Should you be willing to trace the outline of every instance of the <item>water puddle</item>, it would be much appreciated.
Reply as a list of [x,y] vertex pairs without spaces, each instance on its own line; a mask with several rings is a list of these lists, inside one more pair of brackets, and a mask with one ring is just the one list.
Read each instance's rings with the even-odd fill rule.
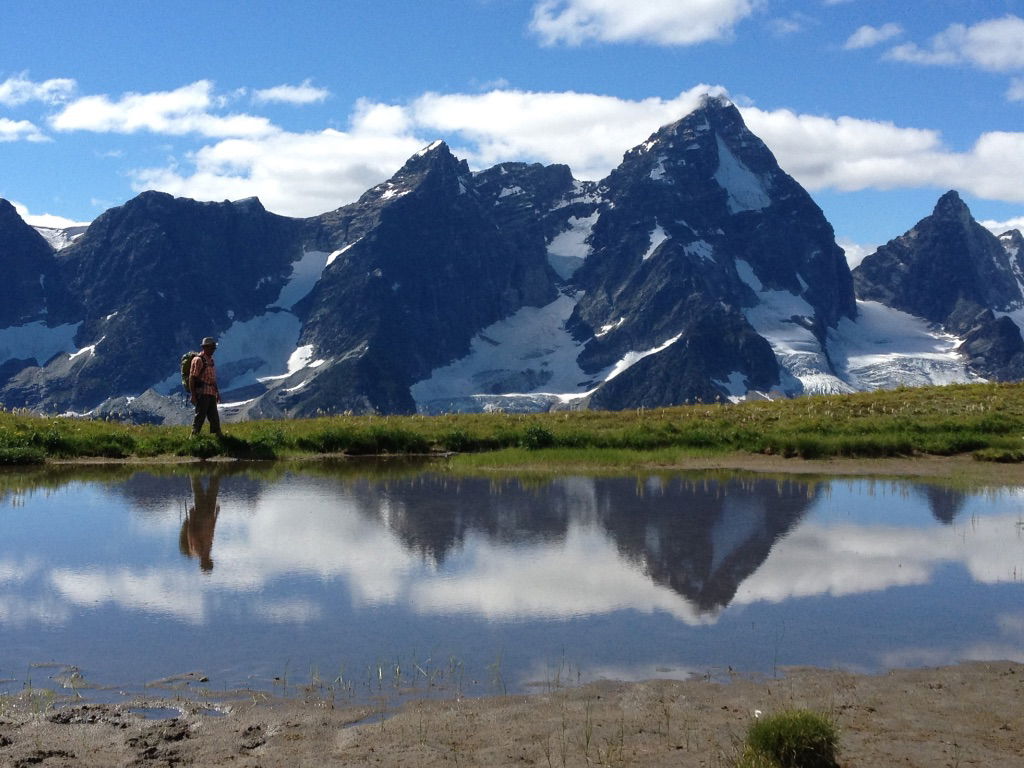
[[[957,489],[935,484],[840,478],[780,478],[722,473],[657,474],[623,477],[458,477],[428,469],[354,473],[325,463],[300,470],[231,466],[204,473],[181,467],[147,470],[95,468],[82,472],[0,473],[0,626],[5,650],[0,662],[0,695],[39,685],[92,701],[119,695],[186,696],[193,707],[255,692],[337,702],[536,691],[601,679],[778,674],[787,665],[839,666],[861,671],[979,659],[1024,659],[1024,488]],[[156,705],[136,713],[157,720],[178,709]]]

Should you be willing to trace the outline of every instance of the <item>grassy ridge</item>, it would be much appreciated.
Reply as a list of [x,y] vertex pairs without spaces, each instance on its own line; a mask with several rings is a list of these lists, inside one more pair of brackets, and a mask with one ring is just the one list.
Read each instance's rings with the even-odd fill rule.
[[583,456],[593,450],[656,451],[668,449],[703,455],[736,451],[816,458],[833,456],[880,457],[921,454],[951,455],[971,452],[981,460],[1024,461],[1024,383],[955,385],[727,405],[696,406],[617,412],[579,411],[538,414],[451,414],[439,416],[341,416],[295,420],[250,422],[226,426],[231,434],[221,441],[206,435],[190,440],[188,427],[135,426],[111,422],[34,416],[26,412],[0,412],[0,464],[38,463],[50,458],[194,456],[269,459],[312,453],[381,454],[418,454],[436,452],[478,453],[505,449],[565,449]]

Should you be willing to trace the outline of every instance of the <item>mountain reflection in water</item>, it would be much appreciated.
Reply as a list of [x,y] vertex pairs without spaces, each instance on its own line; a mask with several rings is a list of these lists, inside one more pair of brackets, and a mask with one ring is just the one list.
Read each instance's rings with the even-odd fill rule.
[[544,665],[567,655],[592,677],[680,674],[714,667],[769,672],[782,663],[856,666],[865,669],[1022,655],[1024,548],[1019,490],[968,491],[892,481],[775,478],[724,473],[684,473],[630,477],[487,478],[391,468],[375,475],[319,463],[298,471],[233,465],[200,472],[178,467],[151,473],[110,467],[76,475],[53,471],[0,475],[0,628],[4,641],[0,678],[35,661],[70,660],[106,680],[141,682],[197,668],[232,685],[280,677],[284,663],[363,669],[407,654],[465,660],[482,680],[498,656],[515,688],[544,676]]

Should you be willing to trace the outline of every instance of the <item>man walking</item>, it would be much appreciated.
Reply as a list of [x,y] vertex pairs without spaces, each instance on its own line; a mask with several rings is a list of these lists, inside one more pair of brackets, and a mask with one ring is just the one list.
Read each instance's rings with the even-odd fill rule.
[[205,337],[202,342],[202,353],[193,357],[189,377],[191,401],[195,406],[195,415],[192,432],[193,437],[199,435],[205,420],[209,420],[211,433],[220,436],[221,432],[219,416],[217,405],[220,401],[220,395],[217,383],[215,366],[213,357],[217,344],[213,337]]

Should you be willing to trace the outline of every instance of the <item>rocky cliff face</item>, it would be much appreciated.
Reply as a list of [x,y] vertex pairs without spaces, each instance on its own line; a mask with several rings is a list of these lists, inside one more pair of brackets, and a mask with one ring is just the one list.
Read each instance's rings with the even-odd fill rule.
[[53,250],[41,235],[24,222],[10,203],[0,199],[0,241],[4,272],[3,278],[0,282],[0,327],[7,327],[43,320],[47,317],[49,306],[59,307],[60,301]]
[[[302,390],[275,397],[277,406],[287,413],[373,409],[389,412],[415,412],[408,386],[442,364],[468,353],[470,339],[483,328],[525,306],[545,305],[556,296],[555,275],[547,263],[542,227],[529,202],[527,191],[504,196],[492,178],[474,179],[465,162],[457,160],[444,142],[437,142],[409,160],[393,178],[364,194],[356,203],[306,223],[320,247],[331,252],[319,280],[300,308],[305,321],[301,340],[323,364],[303,378]],[[505,170],[540,199],[572,184],[571,175],[559,169],[549,172],[539,168]]]
[[99,217],[84,233],[60,238],[57,252],[0,200],[0,259],[10,277],[0,295],[0,402],[50,412],[72,411],[166,423],[190,418],[178,386],[177,359],[206,335],[219,336],[218,367],[228,420],[332,413],[644,407],[969,380],[1024,377],[1024,345],[1018,327],[1024,320],[1024,264],[1019,231],[995,238],[975,223],[955,192],[942,197],[932,215],[864,261],[854,279],[821,211],[724,99],[708,98],[700,107],[625,154],[622,164],[601,182],[579,182],[565,165],[506,163],[475,173],[441,141],[422,149],[393,176],[351,204],[304,221],[269,214],[256,199],[206,204],[149,191]]
[[[648,141],[627,153],[622,163],[599,187],[607,205],[593,229],[590,256],[573,281],[584,292],[570,322],[578,337],[591,337],[579,361],[585,371],[596,372],[635,350],[655,348],[675,337],[679,338],[658,354],[661,364],[649,358],[625,380],[607,384],[620,395],[595,394],[592,402],[624,406],[725,398],[738,389],[769,389],[782,384],[778,367],[768,345],[753,343],[757,335],[745,312],[761,302],[747,275],[753,274],[763,290],[783,292],[801,300],[804,311],[797,316],[819,339],[843,317],[855,318],[856,310],[849,270],[829,224],[805,191],[781,169],[765,145],[747,130],[737,109],[725,100],[708,98],[699,110],[654,134]],[[657,384],[637,401],[622,400],[626,382],[658,367],[664,370],[656,379],[672,385],[656,398]],[[735,386],[722,387],[732,376]]]
[[62,353],[20,371],[3,385],[0,396],[8,406],[41,406],[55,410],[87,410],[114,396],[134,396],[174,374],[174,361],[206,335],[219,335],[237,320],[244,320],[263,310],[278,294],[299,251],[296,222],[266,212],[256,199],[230,203],[200,203],[150,191],[100,216],[81,238],[55,256],[56,280],[71,299],[50,303],[50,317],[76,327]]
[[940,197],[932,214],[919,222],[905,234],[891,241],[864,259],[854,272],[857,293],[861,298],[878,301],[937,323],[947,323],[959,303],[965,302],[980,307],[1006,309],[1021,303],[1022,296],[1009,255],[998,239],[974,221],[969,210],[954,190]]
[[954,190],[940,197],[931,215],[923,219],[905,234],[891,241],[864,259],[854,272],[857,293],[861,298],[877,301],[934,323],[963,340],[960,350],[973,370],[986,378],[1004,380],[1024,377],[1024,345],[1018,325],[1010,316],[1024,307],[1023,269],[1021,258],[1021,234],[1014,230],[997,238],[974,220],[968,208]]

